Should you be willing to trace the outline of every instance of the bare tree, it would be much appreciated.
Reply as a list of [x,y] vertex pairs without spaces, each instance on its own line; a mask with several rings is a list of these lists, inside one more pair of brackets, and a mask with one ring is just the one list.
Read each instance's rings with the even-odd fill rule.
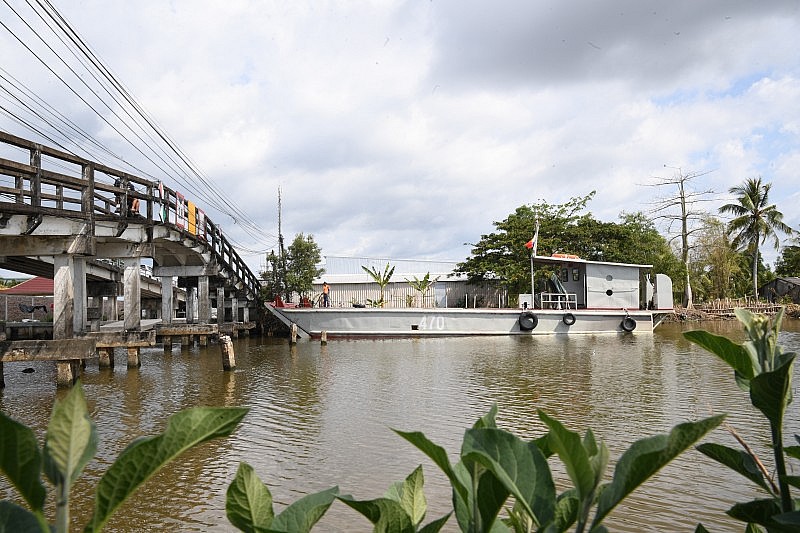
[[[647,185],[655,187],[677,187],[677,193],[669,196],[659,197],[652,203],[653,207],[650,212],[656,220],[660,219],[666,221],[667,234],[672,235],[669,239],[670,244],[680,238],[680,249],[684,272],[684,283],[683,306],[687,308],[693,307],[693,298],[690,277],[690,251],[691,247],[690,238],[692,234],[702,228],[701,222],[708,213],[698,208],[697,204],[714,200],[713,196],[715,193],[712,189],[699,191],[690,187],[692,181],[711,172],[707,171],[702,172],[690,171],[685,173],[680,167],[665,166],[676,171],[671,177],[653,177],[654,183]],[[681,229],[675,230],[676,224]]]

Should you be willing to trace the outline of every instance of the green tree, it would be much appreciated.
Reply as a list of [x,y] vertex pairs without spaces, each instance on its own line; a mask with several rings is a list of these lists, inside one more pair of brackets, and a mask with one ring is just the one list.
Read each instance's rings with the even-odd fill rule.
[[273,301],[276,296],[280,296],[285,297],[284,287],[286,286],[285,279],[285,272],[283,271],[282,264],[275,252],[271,251],[266,257],[267,265],[267,270],[261,272],[261,277],[266,281],[262,290],[262,294],[264,301]]
[[382,273],[373,266],[369,268],[362,265],[362,269],[379,285],[380,291],[380,298],[377,302],[372,302],[374,307],[383,307],[385,304],[385,299],[384,295],[386,286],[390,283],[392,277],[395,270],[395,266],[391,266],[387,261],[386,267]]
[[537,218],[540,222],[540,230],[538,242],[538,254],[543,255],[559,251],[567,253],[579,253],[571,247],[572,236],[568,229],[576,225],[580,217],[579,213],[585,209],[588,202],[595,195],[595,191],[582,198],[574,198],[563,204],[550,205],[543,201],[535,204],[520,206],[503,221],[493,223],[497,231],[482,236],[478,243],[474,244],[469,258],[456,266],[455,272],[467,275],[469,283],[497,282],[511,293],[530,292],[530,267],[529,250],[523,245],[533,237]]
[[793,245],[791,246],[784,246],[781,251],[781,254],[776,263],[776,275],[786,277],[793,276],[800,276],[800,246]]
[[703,218],[701,230],[696,235],[695,244],[692,251],[693,255],[691,261],[693,282],[701,296],[707,299],[717,299],[732,296],[734,279],[741,276],[740,262],[741,256],[732,245],[725,228],[725,224],[719,219],[710,215]]
[[720,213],[731,213],[734,217],[728,224],[728,232],[734,236],[732,243],[738,250],[745,250],[751,255],[752,281],[753,296],[757,298],[758,294],[758,269],[760,261],[760,246],[765,243],[768,238],[772,238],[775,249],[779,247],[778,231],[790,235],[793,230],[783,222],[783,215],[774,204],[769,204],[769,192],[771,188],[771,183],[763,183],[760,176],[756,178],[748,178],[742,185],[730,188],[729,192],[737,197],[738,203],[725,204],[720,209]]
[[497,281],[511,293],[530,291],[530,270],[529,251],[523,246],[533,235],[537,217],[540,222],[540,229],[538,241],[538,255],[549,255],[556,252],[575,254],[584,259],[643,264],[653,264],[659,271],[672,276],[680,272],[679,266],[666,241],[658,232],[653,224],[641,213],[628,214],[621,213],[621,223],[597,221],[590,213],[581,213],[594,195],[594,191],[585,197],[572,199],[565,204],[551,205],[544,202],[520,207],[503,221],[493,223],[498,230],[488,235],[483,235],[478,243],[473,245],[471,256],[457,266],[455,271],[467,275],[470,282],[477,283]]
[[302,233],[298,233],[288,249],[287,258],[286,283],[288,292],[296,292],[301,295],[305,295],[311,292],[314,279],[319,277],[324,273],[324,269],[317,267],[321,260],[321,250],[310,233],[307,237]]

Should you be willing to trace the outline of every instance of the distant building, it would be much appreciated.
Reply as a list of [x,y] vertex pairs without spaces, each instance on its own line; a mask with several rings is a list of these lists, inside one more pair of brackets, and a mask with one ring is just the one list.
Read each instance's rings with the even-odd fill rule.
[[0,322],[12,322],[26,320],[38,320],[43,321],[52,318],[54,283],[52,279],[40,277],[34,277],[7,289],[0,289]]
[[800,277],[779,277],[762,286],[759,290],[759,296],[771,302],[776,303],[783,301],[788,297],[792,303],[800,304]]
[[[376,301],[380,299],[380,287],[362,267],[383,273],[387,264],[395,269],[391,281],[384,290],[385,308],[423,307],[504,307],[508,305],[507,291],[499,287],[468,285],[466,276],[453,274],[457,261],[447,261],[390,259],[331,256],[325,256],[322,266],[326,272],[313,283],[313,304],[318,307],[324,281],[330,285],[330,305],[334,307],[350,307],[354,305],[368,305],[368,300]],[[425,294],[420,294],[407,281],[422,280],[427,273],[430,279],[437,279]]]

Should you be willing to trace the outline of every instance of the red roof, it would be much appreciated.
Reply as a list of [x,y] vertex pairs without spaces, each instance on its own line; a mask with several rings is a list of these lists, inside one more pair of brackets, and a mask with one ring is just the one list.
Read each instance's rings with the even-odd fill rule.
[[14,295],[37,296],[52,296],[54,293],[54,281],[51,279],[40,277],[34,277],[11,288],[0,290],[0,295]]

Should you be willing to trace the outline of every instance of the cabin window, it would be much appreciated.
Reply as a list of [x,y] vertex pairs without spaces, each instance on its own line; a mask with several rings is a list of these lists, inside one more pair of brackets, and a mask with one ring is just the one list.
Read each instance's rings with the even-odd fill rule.
[[579,269],[577,268],[573,268],[572,271],[572,280],[575,281],[579,281]]
[[613,281],[613,276],[609,274],[609,275],[606,276],[606,280],[609,282]]
[[563,268],[562,270],[561,268],[561,281],[564,282],[568,282],[569,280],[569,271],[567,268]]
[[607,296],[612,296],[613,294],[613,290],[609,289],[606,292]]

